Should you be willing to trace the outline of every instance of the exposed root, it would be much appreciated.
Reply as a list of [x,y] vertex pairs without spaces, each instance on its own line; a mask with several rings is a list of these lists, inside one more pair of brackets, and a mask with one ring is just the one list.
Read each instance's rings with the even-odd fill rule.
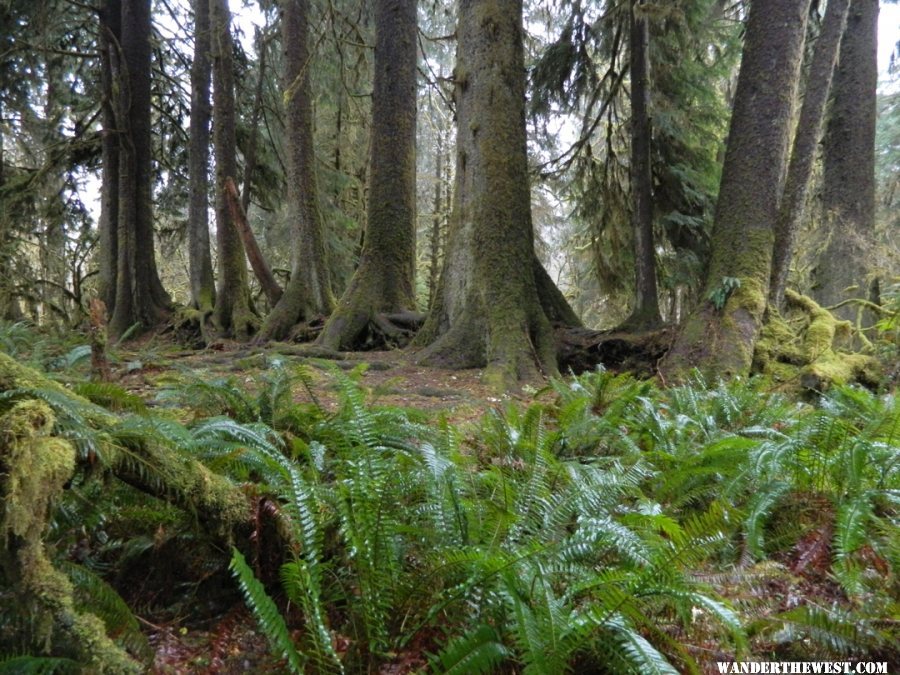
[[666,354],[673,337],[673,329],[668,327],[656,330],[640,332],[614,331],[598,331],[581,328],[557,327],[556,332],[557,351],[560,371],[578,374],[594,369],[601,364],[608,369],[618,371],[629,371],[639,375],[650,376],[655,374],[658,361]]

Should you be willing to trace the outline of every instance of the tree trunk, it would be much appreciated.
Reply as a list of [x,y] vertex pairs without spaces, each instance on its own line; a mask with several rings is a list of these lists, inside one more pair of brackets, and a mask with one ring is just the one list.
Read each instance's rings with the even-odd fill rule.
[[499,390],[542,373],[556,373],[557,367],[553,333],[541,299],[535,275],[536,261],[530,206],[525,125],[525,78],[521,0],[460,0],[459,9],[457,64],[455,74],[458,124],[456,186],[448,246],[436,301],[418,341],[428,345],[420,357],[423,362],[438,366],[458,368],[487,366],[484,379]]
[[215,302],[215,281],[213,275],[210,246],[208,207],[209,203],[209,155],[211,110],[210,97],[211,75],[211,36],[209,0],[194,0],[195,27],[194,32],[194,55],[191,67],[191,101],[189,155],[189,184],[190,188],[188,229],[191,305],[205,315],[212,312]]
[[275,278],[258,245],[242,206],[241,199],[234,181],[229,175],[225,182],[226,196],[228,201],[230,216],[236,228],[247,255],[248,261],[263,291],[271,305],[275,305],[283,293],[282,289]]
[[643,0],[632,0],[631,7],[630,67],[631,71],[631,173],[632,213],[635,267],[635,300],[631,314],[624,324],[630,328],[639,329],[655,328],[662,323],[659,310],[653,228],[653,207],[651,161],[651,122],[649,112],[650,99],[649,78],[649,23],[643,11]]
[[256,318],[251,307],[244,248],[229,209],[226,180],[237,176],[233,55],[233,44],[230,29],[230,14],[227,0],[210,0],[213,67],[213,138],[216,172],[216,213],[219,278],[214,316],[218,328],[222,335],[241,340],[248,340],[256,328]]
[[282,0],[282,44],[284,51],[284,79],[287,122],[287,151],[288,213],[292,236],[292,268],[291,277],[279,302],[266,318],[260,333],[260,340],[281,339],[288,335],[292,327],[300,321],[331,312],[334,303],[316,187],[312,105],[309,78],[310,64],[308,18],[309,4],[307,0]]
[[136,323],[145,330],[158,325],[168,319],[171,312],[171,301],[159,279],[155,259],[152,202],[151,87],[151,0],[122,0],[121,45],[122,60],[118,85],[117,129],[120,133],[120,159],[116,291],[115,304],[109,327],[112,336],[120,337]]
[[[874,228],[875,204],[875,182],[874,171],[877,73],[877,30],[878,0],[853,0],[841,43],[839,61],[834,77],[831,109],[824,140],[823,209],[830,234],[828,244],[815,269],[814,297],[824,306],[832,306],[852,297],[866,299],[868,295],[867,281],[866,244]],[[851,303],[835,310],[842,319],[855,319],[859,311]]]
[[803,221],[810,179],[819,141],[838,50],[846,22],[850,0],[829,0],[820,34],[815,45],[794,141],[781,204],[776,225],[773,263],[769,301],[772,306],[781,309],[798,231]]
[[250,135],[245,160],[244,173],[240,198],[241,209],[245,215],[249,214],[249,209],[251,201],[253,175],[256,170],[259,133],[258,128],[262,114],[263,98],[263,90],[265,82],[269,36],[257,29],[257,40],[259,47],[258,76],[255,89],[254,100],[249,127]]
[[809,0],[754,0],[751,4],[745,35],[745,41],[713,229],[711,259],[705,289],[706,300],[689,315],[662,367],[675,375],[695,366],[718,377],[748,373],[767,302],[776,221],[789,140],[791,121],[801,64]]
[[416,71],[417,45],[416,0],[378,0],[375,5],[376,37],[368,213],[366,235],[360,262],[347,289],[318,339],[319,343],[332,349],[352,349],[376,314],[405,312],[416,308],[415,286],[416,206],[415,184],[416,178]]
[[444,226],[444,204],[443,200],[444,188],[443,165],[445,160],[444,133],[442,126],[439,126],[437,132],[437,145],[435,157],[435,181],[432,223],[430,239],[428,297],[428,307],[433,306],[438,286],[440,257]]
[[100,11],[100,29],[99,40],[101,60],[102,113],[101,150],[102,177],[101,181],[101,210],[98,223],[99,239],[99,294],[110,312],[114,309],[117,284],[119,188],[119,134],[116,123],[114,83],[120,78],[121,13],[121,0],[105,0]]

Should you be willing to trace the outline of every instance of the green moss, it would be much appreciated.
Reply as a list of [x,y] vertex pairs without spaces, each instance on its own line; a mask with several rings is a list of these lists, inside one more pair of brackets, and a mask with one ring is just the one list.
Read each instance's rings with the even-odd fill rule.
[[76,612],[71,583],[64,575],[54,568],[47,557],[42,538],[47,528],[53,501],[59,497],[65,484],[74,473],[76,456],[74,448],[65,440],[51,436],[55,420],[52,410],[41,400],[18,401],[0,417],[0,525],[4,549],[0,556],[4,569],[16,579],[16,591],[23,603],[36,609],[36,640],[47,652],[70,654],[85,664],[88,672],[107,673],[139,673],[143,669],[108,638],[102,621],[93,616]]
[[770,377],[777,382],[791,382],[813,389],[825,389],[832,384],[857,382],[874,387],[881,380],[877,360],[869,355],[838,350],[838,345],[850,345],[853,340],[853,327],[849,322],[838,319],[810,298],[789,290],[784,293],[788,309],[785,318],[771,309],[756,346],[754,357],[754,370]]

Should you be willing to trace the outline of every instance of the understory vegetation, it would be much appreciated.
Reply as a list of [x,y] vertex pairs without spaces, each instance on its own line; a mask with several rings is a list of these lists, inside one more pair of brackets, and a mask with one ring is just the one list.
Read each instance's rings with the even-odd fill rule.
[[[155,658],[146,634],[163,621],[213,622],[245,600],[273,654],[265,672],[610,673],[702,672],[721,660],[861,658],[897,663],[900,553],[900,403],[894,395],[841,385],[803,399],[772,391],[766,379],[690,383],[670,388],[605,370],[554,380],[527,403],[497,401],[477,422],[462,424],[446,414],[380,405],[361,381],[364,365],[353,370],[264,354],[265,368],[230,378],[192,370],[166,369],[141,396],[116,384],[85,381],[79,374],[86,350],[44,341],[21,326],[3,329],[0,368],[0,494],[4,502],[1,536],[48,560],[47,573],[65,575],[52,591],[27,577],[7,545],[0,570],[2,580],[0,598],[0,672],[118,672],[124,662],[138,672]],[[64,597],[73,616],[99,618],[120,664],[79,662],[53,621]],[[75,466],[58,492],[16,479],[26,444],[37,449],[32,461],[50,464],[60,442],[74,448]],[[213,485],[246,499],[246,514],[228,521],[202,493]],[[205,467],[198,483],[176,479],[172,465]],[[53,505],[45,517],[36,509],[25,519],[20,507],[38,503],[36,489]],[[194,667],[213,669],[219,650],[213,643]],[[21,428],[38,410],[45,430]]]

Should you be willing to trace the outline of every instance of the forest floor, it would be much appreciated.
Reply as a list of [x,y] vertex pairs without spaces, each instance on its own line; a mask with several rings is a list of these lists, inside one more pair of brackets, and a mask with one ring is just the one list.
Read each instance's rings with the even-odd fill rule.
[[[540,384],[524,386],[521,391],[499,396],[480,382],[481,370],[449,371],[419,366],[407,351],[362,352],[318,355],[299,345],[275,344],[262,348],[221,342],[204,350],[187,350],[153,340],[140,342],[127,351],[117,350],[116,382],[151,404],[158,391],[172,377],[186,376],[210,381],[227,377],[253,391],[273,359],[280,359],[296,365],[304,364],[312,386],[294,388],[296,403],[313,402],[330,411],[337,406],[334,370],[356,371],[371,404],[411,408],[426,413],[431,420],[441,416],[467,435],[489,409],[553,398],[551,393],[539,391]],[[236,588],[229,593],[230,577],[219,577],[222,598],[206,602],[204,610],[182,609],[157,616],[151,609],[140,617],[155,652],[154,673],[284,673],[282,664],[272,655]],[[734,581],[721,574],[715,575],[718,593],[759,616],[787,611],[804,599],[813,599],[825,607],[839,600],[840,591],[827,575],[828,563],[822,536],[813,536],[802,542],[781,560],[769,561]],[[426,649],[412,646],[378,671],[384,675],[420,672],[427,663]],[[709,654],[697,661],[710,663],[708,672],[715,672],[715,661],[728,655],[718,653],[715,639],[705,645],[694,640],[694,649],[709,649]],[[702,579],[705,571],[695,572]]]
[[[274,343],[264,348],[225,342],[215,343],[211,349],[185,350],[152,338],[135,341],[126,349],[117,349],[118,366],[113,373],[118,384],[151,403],[163,384],[174,376],[188,376],[209,381],[230,378],[252,390],[273,360],[280,359],[296,365],[305,364],[314,384],[309,390],[299,385],[294,390],[295,403],[317,403],[329,411],[338,405],[332,374],[335,369],[357,372],[370,404],[414,409],[445,420],[464,431],[479,421],[487,410],[515,403],[526,405],[542,395],[534,385],[525,385],[520,391],[499,395],[481,382],[481,369],[447,370],[416,365],[413,354],[405,350],[328,353],[311,351],[304,346]],[[235,588],[229,599],[195,615],[177,613],[161,617],[141,617],[155,652],[154,673],[174,675],[201,673],[277,673],[284,672],[282,663],[270,655],[266,640],[258,633],[256,621]],[[428,661],[424,654],[413,649],[379,671],[384,675],[419,672]],[[223,578],[223,583],[232,584],[230,578]]]

